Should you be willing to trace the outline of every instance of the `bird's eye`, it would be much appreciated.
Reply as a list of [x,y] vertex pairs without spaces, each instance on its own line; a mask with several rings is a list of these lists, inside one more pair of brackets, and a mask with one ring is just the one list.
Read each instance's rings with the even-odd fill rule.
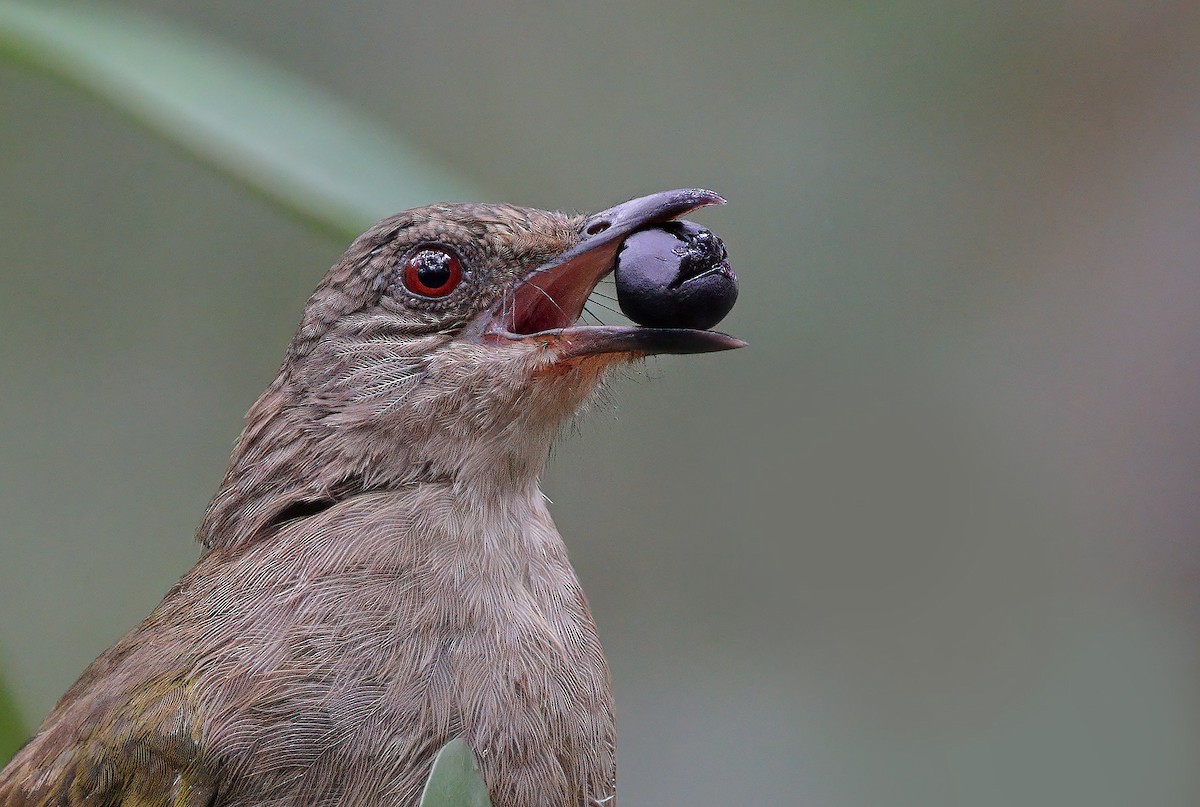
[[438,246],[428,246],[410,254],[405,260],[401,270],[403,284],[411,292],[422,297],[433,298],[443,297],[449,294],[458,286],[462,279],[462,269],[460,259],[446,248]]

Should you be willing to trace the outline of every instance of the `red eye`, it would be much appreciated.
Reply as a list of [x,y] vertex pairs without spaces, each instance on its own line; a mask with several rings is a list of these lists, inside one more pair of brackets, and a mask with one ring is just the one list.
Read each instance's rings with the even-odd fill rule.
[[448,295],[458,286],[462,278],[462,271],[459,259],[445,248],[437,247],[426,247],[412,254],[406,259],[402,267],[402,277],[405,287],[413,293],[425,297],[436,298]]

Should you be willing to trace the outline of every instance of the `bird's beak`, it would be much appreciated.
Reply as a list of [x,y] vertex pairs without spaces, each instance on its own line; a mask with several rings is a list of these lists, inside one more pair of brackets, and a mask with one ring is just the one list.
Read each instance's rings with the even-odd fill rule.
[[614,269],[617,254],[624,240],[635,231],[673,220],[701,207],[726,203],[722,196],[704,189],[677,189],[634,199],[589,217],[581,227],[581,241],[521,279],[487,316],[484,337],[495,339],[537,341],[552,345],[561,359],[613,353],[642,354],[711,352],[743,347],[746,343],[732,336],[713,331],[678,328],[655,328],[636,326],[588,326],[576,324],[586,302],[600,280]]

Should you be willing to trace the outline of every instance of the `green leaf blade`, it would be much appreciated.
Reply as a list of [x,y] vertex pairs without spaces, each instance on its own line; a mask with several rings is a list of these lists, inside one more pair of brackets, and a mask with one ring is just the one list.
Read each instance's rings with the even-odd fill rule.
[[36,67],[97,96],[215,169],[337,237],[354,237],[373,222],[393,212],[432,201],[474,198],[480,194],[470,185],[394,139],[385,130],[344,105],[282,71],[231,48],[137,14],[91,6],[37,6],[0,1],[0,56]]
[[29,735],[13,698],[0,680],[0,767],[4,766],[26,740]]
[[430,775],[423,791],[419,807],[492,807],[487,788],[480,773],[474,753],[463,739],[455,739],[448,743],[440,750],[435,758]]

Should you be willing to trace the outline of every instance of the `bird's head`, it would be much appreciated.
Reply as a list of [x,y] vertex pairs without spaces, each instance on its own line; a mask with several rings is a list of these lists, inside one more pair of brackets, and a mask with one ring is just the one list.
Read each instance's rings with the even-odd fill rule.
[[502,205],[442,204],[407,211],[381,221],[356,240],[311,295],[281,371],[250,412],[225,482],[210,506],[199,536],[208,547],[236,544],[277,524],[357,492],[433,482],[494,488],[534,485],[556,431],[587,401],[611,367],[652,354],[710,352],[742,346],[742,341],[713,331],[579,324],[579,318],[597,283],[612,270],[620,245],[631,233],[725,200],[710,191],[693,189],[664,192],[630,201],[588,217]]

